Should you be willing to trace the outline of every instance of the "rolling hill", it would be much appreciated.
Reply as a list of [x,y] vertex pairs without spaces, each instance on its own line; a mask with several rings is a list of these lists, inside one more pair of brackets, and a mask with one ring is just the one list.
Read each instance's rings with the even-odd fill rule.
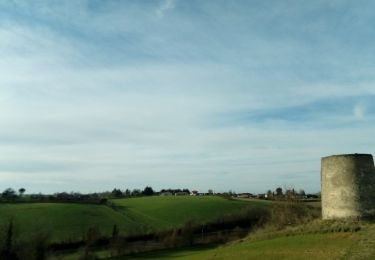
[[126,235],[132,234],[133,235],[161,230],[183,225],[187,220],[194,219],[200,222],[206,222],[214,219],[224,214],[236,211],[249,206],[258,206],[264,204],[255,202],[235,201],[229,200],[219,197],[210,196],[204,197],[192,197],[188,196],[174,197],[147,197],[127,199],[117,199],[111,200],[113,206],[88,204],[66,203],[0,203],[0,227],[4,227],[11,219],[15,225],[17,237],[28,239],[32,234],[41,233],[48,235],[51,241],[76,241],[81,239],[86,233],[89,228],[94,227],[103,235],[110,235],[115,224],[117,226],[121,234]]

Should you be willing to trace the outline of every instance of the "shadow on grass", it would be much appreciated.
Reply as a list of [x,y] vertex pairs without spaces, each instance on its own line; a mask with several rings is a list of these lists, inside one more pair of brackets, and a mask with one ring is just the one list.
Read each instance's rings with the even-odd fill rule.
[[127,256],[123,256],[118,258],[113,258],[113,260],[118,259],[116,260],[125,259],[159,259],[174,258],[185,257],[189,256],[195,252],[200,252],[198,251],[213,249],[219,246],[220,245],[213,244],[209,245],[201,245],[190,247],[184,247],[169,249],[163,249],[146,253],[132,254]]

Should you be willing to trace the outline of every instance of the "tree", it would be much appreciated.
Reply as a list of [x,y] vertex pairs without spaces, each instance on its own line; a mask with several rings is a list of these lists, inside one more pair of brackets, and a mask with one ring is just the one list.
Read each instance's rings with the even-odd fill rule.
[[116,238],[117,237],[119,233],[119,229],[118,229],[117,225],[114,225],[112,231],[112,238]]
[[296,194],[294,189],[287,189],[285,192],[285,196],[287,200],[294,200],[295,198],[295,194]]
[[25,188],[21,188],[18,190],[21,197],[23,196],[23,195],[26,190]]
[[182,228],[181,230],[181,234],[183,241],[184,244],[190,246],[192,246],[194,243],[194,228],[196,224],[195,224],[193,220],[188,220]]
[[10,221],[7,227],[6,226],[5,234],[4,245],[0,253],[0,259],[18,260],[17,254],[15,253],[14,246],[14,227],[13,222],[11,219]]
[[273,194],[271,190],[268,190],[267,193],[267,199],[272,199],[273,198]]
[[283,192],[281,187],[277,187],[279,188],[276,188],[276,195],[279,197],[283,196]]
[[88,229],[86,236],[86,245],[82,256],[81,259],[97,259],[94,252],[95,243],[99,240],[101,236],[100,232],[97,227],[92,227]]
[[126,243],[126,238],[122,237],[119,236],[119,230],[117,226],[118,225],[114,225],[112,231],[112,237],[110,238],[110,242],[109,246],[111,254],[112,257],[121,255],[122,254],[123,254]]
[[16,198],[17,198],[16,191],[14,189],[10,188],[9,188],[5,190],[4,190],[2,194],[2,198],[6,199],[7,200],[12,200]]
[[116,189],[116,187],[111,193],[112,196],[117,197],[121,197],[123,194],[121,190],[120,189]]
[[141,195],[142,193],[140,189],[133,189],[132,193],[131,191],[131,196],[135,196],[136,197]]
[[151,188],[153,187],[146,186],[143,191],[142,194],[146,196],[152,196],[154,193],[153,189]]

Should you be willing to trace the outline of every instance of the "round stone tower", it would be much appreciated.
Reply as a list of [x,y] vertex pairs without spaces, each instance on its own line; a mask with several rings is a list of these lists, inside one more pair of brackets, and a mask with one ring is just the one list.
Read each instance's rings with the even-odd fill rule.
[[322,219],[344,218],[353,217],[358,218],[370,216],[375,216],[375,169],[372,155],[368,154],[347,154],[343,155],[335,155],[321,158],[321,187],[322,209]]

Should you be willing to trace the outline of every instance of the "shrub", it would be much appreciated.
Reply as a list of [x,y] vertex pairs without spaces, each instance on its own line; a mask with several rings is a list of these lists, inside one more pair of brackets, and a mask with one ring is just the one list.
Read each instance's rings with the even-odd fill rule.
[[293,202],[279,202],[277,203],[273,203],[270,210],[270,218],[267,224],[275,227],[281,229],[287,226],[303,224],[315,219],[320,216],[320,209],[318,208],[301,203]]

